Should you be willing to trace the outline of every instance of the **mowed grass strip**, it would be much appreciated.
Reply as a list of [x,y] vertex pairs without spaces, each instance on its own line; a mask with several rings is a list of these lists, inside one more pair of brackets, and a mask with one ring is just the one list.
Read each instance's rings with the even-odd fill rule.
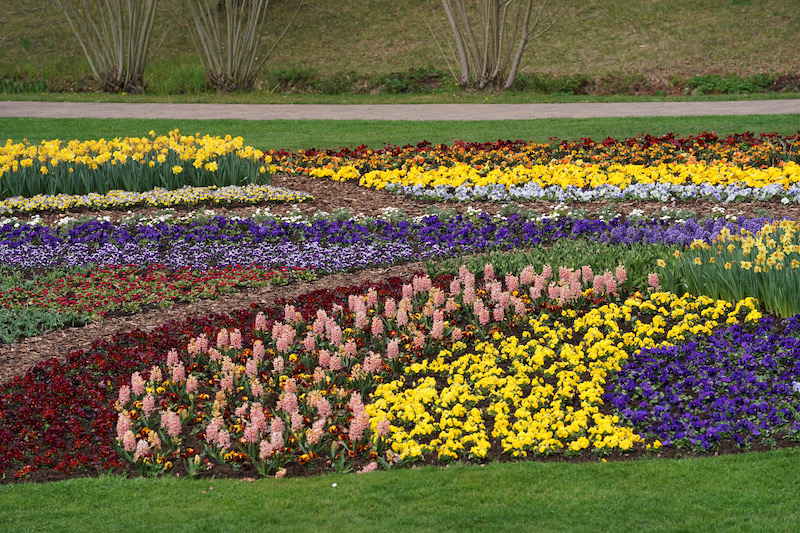
[[272,120],[268,121],[222,120],[114,119],[74,119],[0,118],[0,139],[28,140],[35,143],[48,139],[81,140],[145,135],[152,129],[162,134],[177,127],[185,134],[231,135],[244,137],[246,143],[262,149],[333,148],[365,144],[374,148],[387,144],[415,144],[424,140],[434,143],[450,143],[456,140],[483,142],[505,139],[522,139],[546,143],[553,137],[568,139],[590,137],[599,140],[609,137],[628,137],[646,133],[656,135],[672,132],[682,135],[713,131],[721,135],[746,131],[790,134],[800,132],[800,115],[744,115],[738,116],[665,117],[472,121],[434,121],[428,122],[394,121]]
[[106,477],[50,483],[0,486],[0,525],[6,531],[274,531],[484,531],[488,529],[508,531],[793,531],[800,522],[800,493],[796,490],[800,466],[800,448],[769,452],[686,459],[653,459],[611,463],[513,463],[375,472],[367,475],[346,474],[294,479],[235,480],[133,479]]

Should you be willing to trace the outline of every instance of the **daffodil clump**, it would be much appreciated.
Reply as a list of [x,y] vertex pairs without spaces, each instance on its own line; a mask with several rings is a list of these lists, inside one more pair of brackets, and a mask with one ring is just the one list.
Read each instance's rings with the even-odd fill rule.
[[734,299],[749,296],[757,297],[768,311],[782,317],[789,317],[800,313],[800,226],[796,221],[784,220],[764,226],[755,233],[743,229],[738,233],[732,233],[725,228],[711,244],[701,241],[694,241],[686,252],[676,251],[670,260],[660,260],[658,264],[663,285],[674,290],[686,290],[695,294],[708,294],[719,298]]
[[367,408],[373,427],[388,423],[390,448],[402,458],[450,460],[483,460],[492,453],[515,457],[562,452],[575,453],[587,450],[608,452],[660,446],[660,441],[647,442],[605,407],[602,397],[607,379],[632,355],[645,348],[668,346],[694,335],[708,335],[721,325],[757,321],[761,316],[752,297],[734,303],[705,297],[680,296],[660,291],[646,297],[634,296],[621,303],[609,303],[584,312],[570,307],[551,313],[538,313],[518,333],[496,330],[489,339],[467,344],[459,340],[430,359],[406,365],[400,378],[378,385]]
[[47,140],[37,144],[8,140],[0,148],[0,198],[62,193],[69,194],[103,193],[117,189],[129,191],[145,191],[160,187],[174,189],[184,186],[210,186],[239,185],[268,182],[270,157],[265,158],[263,152],[245,144],[242,137],[199,135],[182,135],[179,130],[174,130],[165,135],[158,135],[152,131],[145,137],[116,138],[84,141],[74,140]]
[[243,186],[218,186],[196,187],[188,186],[173,190],[158,188],[143,192],[113,190],[106,193],[91,193],[84,195],[59,194],[51,195],[37,195],[29,198],[17,197],[0,200],[0,214],[72,211],[86,209],[94,210],[123,209],[138,207],[187,207],[199,205],[251,205],[269,203],[301,202],[312,199],[311,195],[274,186],[252,184]]

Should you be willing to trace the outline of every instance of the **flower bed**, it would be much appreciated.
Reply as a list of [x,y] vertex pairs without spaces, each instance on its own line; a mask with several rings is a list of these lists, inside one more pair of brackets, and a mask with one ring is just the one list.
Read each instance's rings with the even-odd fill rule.
[[133,263],[141,265],[163,264],[173,268],[262,264],[267,267],[293,266],[322,271],[335,271],[490,250],[533,246],[582,237],[605,243],[651,243],[686,245],[695,240],[711,241],[722,229],[756,231],[768,221],[759,218],[728,221],[721,219],[677,221],[615,219],[611,221],[567,218],[537,220],[517,215],[499,217],[481,214],[473,217],[447,217],[431,216],[416,220],[345,221],[324,219],[308,223],[265,222],[217,217],[207,223],[141,225],[133,226],[96,222],[77,225],[67,231],[35,225],[6,224],[0,227],[0,262],[14,268],[46,268]]
[[171,270],[159,265],[150,265],[146,267],[132,266],[119,266],[96,269],[86,272],[68,273],[56,279],[36,280],[24,287],[17,287],[0,292],[0,307],[20,311],[34,308],[54,312],[78,313],[89,318],[102,317],[110,314],[139,312],[149,308],[164,308],[180,302],[192,302],[201,299],[213,299],[238,289],[288,283],[293,279],[309,279],[314,274],[298,269],[285,268],[278,271],[266,270],[258,266],[215,269],[200,271],[188,269]]
[[268,203],[300,202],[312,199],[311,195],[268,185],[252,185],[238,186],[232,185],[223,187],[210,186],[206,187],[184,187],[172,190],[158,188],[142,192],[113,190],[104,194],[92,193],[81,195],[59,194],[46,194],[29,197],[16,197],[0,200],[0,214],[55,212],[82,209],[125,209],[137,207],[162,207],[208,205],[250,205]]
[[592,201],[612,199],[656,200],[700,200],[723,201],[779,199],[787,204],[800,202],[800,188],[797,184],[800,173],[800,137],[736,135],[721,139],[709,133],[681,139],[671,135],[659,138],[648,136],[623,140],[607,139],[600,144],[590,140],[545,144],[503,141],[495,143],[456,143],[452,146],[427,144],[371,150],[361,146],[355,150],[328,151],[270,152],[279,169],[337,181],[357,181],[360,185],[429,199],[451,201],[476,200],[514,201],[550,200],[555,201]]
[[151,131],[149,137],[83,141],[73,140],[65,142],[58,140],[44,141],[38,145],[8,141],[0,147],[0,198],[62,193],[73,194],[105,193],[117,189],[129,191],[146,191],[159,187],[174,189],[187,185],[199,187],[264,183],[267,170],[262,161],[262,151],[244,145],[242,137],[183,136],[176,129],[162,137]]

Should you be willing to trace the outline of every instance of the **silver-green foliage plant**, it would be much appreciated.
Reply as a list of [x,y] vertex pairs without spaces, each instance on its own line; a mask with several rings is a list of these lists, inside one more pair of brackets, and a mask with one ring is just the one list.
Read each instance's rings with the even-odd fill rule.
[[[222,91],[249,90],[254,87],[256,78],[280,38],[276,41],[267,53],[263,53],[262,47],[269,0],[185,0],[192,19],[193,32],[206,72],[207,82],[210,88]],[[287,25],[282,37],[288,29]]]
[[141,93],[145,89],[144,72],[148,54],[157,0],[57,0],[89,63],[93,75],[101,85],[102,89],[107,92],[118,92]]

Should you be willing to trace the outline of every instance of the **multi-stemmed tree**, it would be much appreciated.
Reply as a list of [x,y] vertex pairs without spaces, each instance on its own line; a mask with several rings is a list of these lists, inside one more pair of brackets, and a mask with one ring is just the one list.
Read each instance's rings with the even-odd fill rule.
[[101,85],[103,91],[137,93],[145,91],[144,70],[147,59],[157,0],[57,0],[80,44],[89,63],[93,75]]
[[530,41],[537,38],[550,29],[557,20],[562,3],[551,0],[440,0],[453,36],[453,47],[458,68],[457,81],[460,87],[482,89],[488,88],[509,89],[517,78],[522,58]]

